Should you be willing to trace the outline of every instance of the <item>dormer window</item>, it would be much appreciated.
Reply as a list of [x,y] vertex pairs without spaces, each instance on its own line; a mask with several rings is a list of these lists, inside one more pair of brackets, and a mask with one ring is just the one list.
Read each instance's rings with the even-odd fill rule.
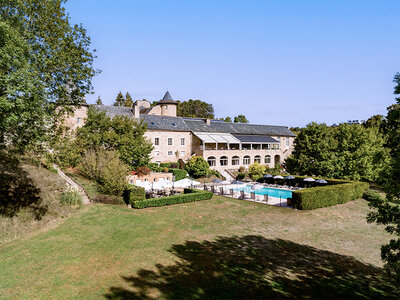
[[77,120],[77,124],[81,124],[82,118],[78,117]]

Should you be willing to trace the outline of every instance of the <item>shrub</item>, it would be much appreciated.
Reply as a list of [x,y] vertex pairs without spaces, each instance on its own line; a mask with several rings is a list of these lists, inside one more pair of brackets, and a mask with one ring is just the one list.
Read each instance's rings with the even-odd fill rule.
[[169,172],[172,172],[175,178],[175,181],[178,181],[187,177],[188,172],[186,170],[176,169],[171,169],[173,168],[169,169]]
[[366,200],[371,201],[385,201],[385,198],[378,192],[374,190],[368,190],[366,191],[365,191],[362,197]]
[[94,203],[110,204],[117,205],[121,205],[125,204],[121,197],[111,196],[103,195],[99,195],[95,197],[90,200]]
[[127,204],[131,203],[135,201],[144,200],[145,198],[145,189],[142,187],[137,186],[129,184],[130,185],[127,185],[125,191],[124,189],[123,198],[125,203]]
[[140,166],[142,167],[138,167],[136,171],[138,173],[138,177],[139,176],[149,175],[151,172],[150,168],[149,168],[146,166]]
[[60,203],[66,205],[78,205],[79,207],[83,204],[81,195],[77,190],[72,187],[69,187],[62,193]]
[[249,168],[249,176],[254,180],[256,180],[263,176],[263,175],[265,171],[265,166],[258,163],[253,163]]
[[202,156],[193,156],[186,164],[186,169],[189,174],[195,178],[203,177],[207,176],[208,171],[209,169],[209,165]]
[[164,167],[166,168],[162,168],[164,169],[162,170],[164,173],[168,173],[168,168]]
[[128,172],[128,168],[119,158],[118,152],[114,151],[109,151],[102,149],[95,150],[88,150],[82,159],[80,166],[80,169],[84,174],[98,183],[100,192],[103,193],[113,195],[121,195],[125,188],[127,183],[126,179],[126,175]]
[[238,170],[240,173],[244,173],[246,170],[244,166],[240,166]]
[[178,168],[178,163],[171,163],[169,168],[176,169]]
[[165,168],[177,168],[178,164],[178,162],[169,162],[167,163],[160,163],[160,167]]
[[192,189],[184,189],[184,195],[177,195],[166,197],[156,198],[143,200],[139,201],[135,201],[132,203],[132,207],[135,208],[157,207],[162,206],[176,204],[181,203],[185,203],[198,201],[207,200],[211,199],[213,197],[213,193],[211,192]]
[[245,178],[246,174],[244,173],[239,173],[236,178],[238,180],[243,180]]
[[298,209],[308,210],[313,209],[345,203],[362,197],[364,192],[369,188],[369,184],[364,182],[349,182],[347,183],[310,188],[294,191],[292,192],[292,196],[293,206]]

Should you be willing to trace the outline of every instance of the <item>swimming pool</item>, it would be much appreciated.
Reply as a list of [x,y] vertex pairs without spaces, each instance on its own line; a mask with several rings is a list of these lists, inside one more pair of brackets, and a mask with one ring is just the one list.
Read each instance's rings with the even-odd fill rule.
[[237,188],[234,188],[234,191],[239,191],[243,190],[245,193],[249,193],[253,192],[257,195],[264,195],[266,194],[271,197],[274,197],[283,199],[292,198],[292,191],[288,190],[277,189],[264,187],[264,188],[259,189],[255,190],[251,189],[252,185],[249,185],[241,187]]

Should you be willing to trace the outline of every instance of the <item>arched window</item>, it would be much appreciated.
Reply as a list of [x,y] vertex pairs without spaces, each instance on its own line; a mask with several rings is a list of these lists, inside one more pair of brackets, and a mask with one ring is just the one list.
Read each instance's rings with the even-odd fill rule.
[[207,158],[207,161],[210,166],[216,166],[216,158],[213,156],[211,156]]
[[261,156],[260,155],[256,155],[254,158],[254,163],[261,163]]
[[271,163],[271,156],[269,155],[265,155],[265,159],[264,163],[267,164]]
[[239,165],[240,164],[240,160],[238,156],[233,156],[232,159],[232,165]]
[[249,165],[250,163],[250,156],[247,155],[243,157],[243,165]]
[[228,158],[226,156],[222,156],[221,158],[220,156],[220,165],[223,166],[227,166],[228,164]]

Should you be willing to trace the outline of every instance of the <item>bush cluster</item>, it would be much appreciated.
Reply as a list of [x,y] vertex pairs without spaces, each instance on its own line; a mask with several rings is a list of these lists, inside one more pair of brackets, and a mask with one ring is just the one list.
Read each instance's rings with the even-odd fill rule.
[[173,173],[174,177],[175,177],[175,181],[178,181],[187,177],[188,172],[185,170],[183,170],[175,168],[171,168],[167,170],[172,173]]
[[156,207],[169,205],[181,203],[185,203],[206,200],[212,199],[213,194],[212,192],[196,190],[194,189],[184,189],[184,195],[176,195],[165,197],[148,199],[144,200],[136,201],[132,202],[132,207],[140,209],[148,207]]
[[244,173],[239,173],[236,178],[236,180],[243,180],[245,178],[246,174]]
[[60,202],[65,205],[75,205],[82,206],[83,203],[81,194],[75,189],[72,187],[68,187],[62,194]]
[[294,191],[292,193],[293,207],[299,209],[308,210],[345,203],[362,197],[364,192],[369,188],[369,184],[365,182],[350,182],[340,184],[317,187]]
[[196,178],[203,177],[207,176],[207,175],[209,171],[209,165],[205,159],[203,157],[199,156],[193,156],[186,164],[185,168],[192,177]]
[[146,190],[142,187],[137,186],[129,184],[124,191],[123,196],[124,202],[127,204],[134,203],[132,202],[144,200],[146,196],[145,191]]
[[263,173],[264,174],[266,169],[265,166],[258,163],[253,163],[255,164],[250,165],[249,170],[249,176],[255,181],[258,179],[263,177]]
[[178,168],[179,164],[176,162],[169,162],[167,163],[160,163],[160,167],[165,168]]

